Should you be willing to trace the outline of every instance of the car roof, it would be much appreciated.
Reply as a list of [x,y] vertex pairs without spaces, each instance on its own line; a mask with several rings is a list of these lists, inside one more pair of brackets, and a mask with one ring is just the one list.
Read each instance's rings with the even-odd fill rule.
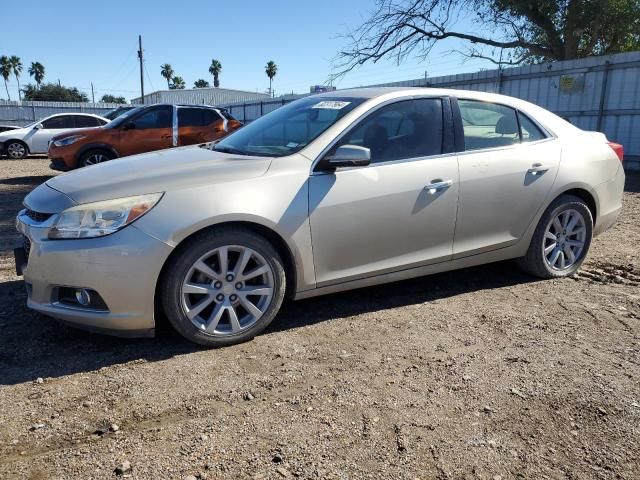
[[320,93],[312,95],[316,97],[328,98],[345,97],[371,99],[384,96],[388,96],[392,98],[399,97],[417,95],[440,96],[451,96],[463,98],[469,98],[490,101],[499,101],[507,103],[521,102],[522,100],[513,97],[492,93],[469,90],[446,88],[418,87],[360,87]]
[[105,118],[101,116],[96,114],[80,112],[69,112],[67,113],[58,113],[50,115],[46,117],[43,117],[42,120],[59,116],[89,116],[103,119]]
[[448,88],[414,87],[363,87],[358,88],[339,90],[317,94],[312,96],[316,98],[362,98],[368,100],[378,99],[382,101],[397,99],[419,95],[424,96],[449,96],[458,98],[503,104],[522,111],[532,116],[539,121],[549,130],[556,135],[563,132],[576,132],[578,128],[551,112],[537,105],[522,99],[495,93]]
[[183,104],[161,103],[155,103],[153,104],[138,105],[138,107],[146,108],[164,106],[170,106],[194,108],[205,108],[217,110],[221,110],[221,108],[215,106],[204,104]]

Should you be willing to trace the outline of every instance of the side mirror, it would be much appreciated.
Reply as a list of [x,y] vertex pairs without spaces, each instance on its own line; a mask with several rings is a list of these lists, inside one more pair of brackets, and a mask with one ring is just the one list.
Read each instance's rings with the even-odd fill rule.
[[369,148],[353,145],[341,145],[336,151],[334,155],[328,158],[327,167],[331,170],[341,167],[351,167],[366,166],[370,164],[371,160],[371,152]]
[[136,128],[136,127],[135,123],[130,121],[130,122],[125,123],[123,127],[123,130],[131,130]]
[[43,129],[44,127],[42,123],[39,123],[34,126],[34,129],[39,130],[39,129]]

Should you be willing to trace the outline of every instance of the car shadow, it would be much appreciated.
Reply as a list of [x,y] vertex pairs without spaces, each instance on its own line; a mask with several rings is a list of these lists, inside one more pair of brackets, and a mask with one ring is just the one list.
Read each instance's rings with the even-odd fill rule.
[[365,313],[430,302],[469,292],[476,292],[488,289],[494,289],[532,282],[540,280],[522,273],[511,260],[460,270],[430,275],[413,279],[370,287],[293,302],[287,302],[277,320],[265,332],[277,332],[314,324],[335,318],[342,318]]
[[[156,339],[126,339],[89,333],[59,324],[54,320],[31,311],[25,307],[26,295],[22,281],[10,281],[4,283],[0,292],[0,327],[3,333],[0,339],[0,385],[16,384],[34,380],[38,378],[57,377],[83,372],[95,371],[103,367],[139,360],[153,362],[204,349],[183,339],[163,322],[159,322]],[[275,321],[264,334],[273,334],[320,323],[332,319],[438,300],[467,292],[506,287],[536,280],[518,271],[512,262],[503,262],[474,268],[445,273],[379,286],[294,302],[287,300]]]
[[640,193],[640,171],[626,171],[626,177],[625,186],[624,188],[625,192],[634,193]]
[[40,176],[33,176],[13,177],[0,179],[0,184],[5,185],[21,185],[33,187],[42,184],[54,176],[52,175],[42,175]]
[[49,176],[26,176],[24,177],[19,177],[0,179],[0,185],[8,185],[8,187],[3,187],[2,195],[0,197],[0,252],[8,251],[12,249],[19,235],[16,229],[16,216],[22,208],[22,203],[25,197],[38,185],[52,177]]

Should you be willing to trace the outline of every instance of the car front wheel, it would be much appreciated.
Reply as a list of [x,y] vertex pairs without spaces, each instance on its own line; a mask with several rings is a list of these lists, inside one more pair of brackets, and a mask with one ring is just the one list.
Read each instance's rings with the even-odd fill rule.
[[27,155],[28,151],[26,146],[22,142],[14,141],[6,144],[6,152],[9,157],[13,159],[22,159]]
[[80,158],[78,164],[80,167],[84,167],[93,165],[107,161],[112,159],[115,157],[109,151],[96,149],[97,150],[90,150],[84,153]]
[[275,248],[264,238],[250,230],[239,228],[224,228],[204,232],[187,241],[171,259],[164,270],[161,293],[164,311],[173,327],[187,339],[204,346],[224,346],[243,342],[249,340],[264,330],[271,322],[277,313],[283,301],[285,289],[285,273],[282,261]]
[[552,203],[544,213],[537,226],[527,253],[524,257],[518,259],[518,263],[524,271],[540,278],[553,278],[569,276],[575,273],[579,269],[587,254],[591,243],[593,231],[593,218],[590,210],[583,200],[572,195],[562,195]]

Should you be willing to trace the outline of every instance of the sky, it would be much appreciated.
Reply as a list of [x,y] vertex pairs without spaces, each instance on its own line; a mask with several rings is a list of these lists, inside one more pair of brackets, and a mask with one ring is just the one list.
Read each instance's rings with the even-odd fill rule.
[[[275,94],[308,92],[311,85],[325,83],[332,72],[332,60],[347,41],[340,36],[361,24],[373,7],[375,0],[326,0],[319,2],[285,0],[259,1],[150,0],[146,1],[124,0],[29,0],[29,21],[3,22],[0,44],[0,55],[18,55],[22,60],[24,70],[20,79],[21,84],[29,83],[28,66],[36,60],[45,66],[45,80],[76,87],[90,95],[93,82],[96,101],[104,94],[123,96],[128,100],[139,95],[138,35],[142,35],[145,64],[145,93],[167,88],[166,80],[160,75],[160,65],[169,63],[191,88],[195,80],[202,78],[213,83],[207,70],[213,57],[222,62],[221,87],[264,92],[270,84],[264,71],[266,62],[273,59],[279,67],[273,86]],[[466,60],[449,52],[460,45],[450,41],[437,47],[427,60],[409,59],[399,65],[389,61],[366,65],[348,74],[335,84],[339,88],[397,81],[432,76],[474,71],[493,67],[483,60]],[[17,1],[2,0],[2,18],[24,18],[26,3]],[[17,84],[12,76],[9,85],[10,98],[17,99]],[[7,98],[4,89],[0,87],[0,98]]]

